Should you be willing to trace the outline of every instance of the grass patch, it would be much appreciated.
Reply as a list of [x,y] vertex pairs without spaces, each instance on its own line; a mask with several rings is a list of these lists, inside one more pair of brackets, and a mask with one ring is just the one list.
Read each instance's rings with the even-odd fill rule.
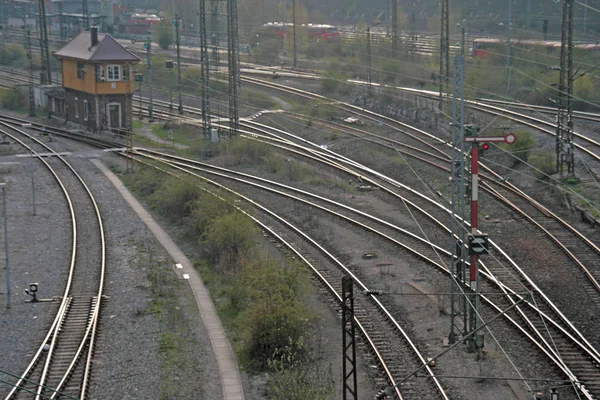
[[[186,238],[197,246],[201,254],[195,265],[205,280],[222,321],[232,339],[241,365],[248,371],[267,372],[269,379],[267,383],[268,398],[333,398],[333,386],[331,376],[319,372],[325,371],[317,351],[308,344],[318,341],[312,332],[318,321],[307,304],[311,288],[308,271],[301,263],[284,258],[274,258],[262,248],[262,235],[252,220],[229,205],[207,194],[194,181],[163,176],[148,168],[138,168],[134,173],[124,179],[135,193],[141,194],[153,209],[178,225]],[[166,274],[165,262],[158,261],[152,251],[141,251],[140,263],[147,268],[153,299],[146,312],[157,316],[161,325],[159,351],[162,362],[161,391],[160,398],[198,398],[197,394],[186,392],[185,385],[178,385],[176,380],[196,376],[202,372],[192,350],[199,345],[189,334],[191,330],[176,296],[184,290],[172,274]],[[234,151],[247,160],[259,160],[264,156],[262,147],[244,146],[234,145]]]
[[[149,245],[141,244],[134,264],[141,268],[145,268],[150,285],[150,294],[152,299],[142,313],[155,316],[159,324],[161,334],[158,343],[159,358],[161,363],[161,372],[159,390],[159,399],[188,398],[203,398],[201,387],[195,384],[180,384],[179,381],[186,382],[195,382],[198,376],[203,373],[202,365],[198,361],[202,347],[193,333],[195,329],[193,322],[187,318],[184,309],[188,303],[195,306],[193,300],[184,301],[181,296],[182,292],[192,296],[182,282],[178,280],[171,270],[169,262],[155,253]],[[194,312],[194,309],[186,312]]]

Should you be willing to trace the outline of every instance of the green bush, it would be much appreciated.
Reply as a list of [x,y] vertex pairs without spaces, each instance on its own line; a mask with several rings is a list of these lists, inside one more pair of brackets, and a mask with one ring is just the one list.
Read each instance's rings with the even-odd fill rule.
[[152,200],[159,212],[177,220],[190,216],[191,206],[192,202],[198,198],[200,189],[197,182],[192,181],[191,178],[183,179],[172,178],[164,181],[162,185],[153,194]]
[[278,261],[268,256],[250,258],[234,282],[234,292],[238,295],[237,302],[244,310],[240,317],[244,322],[246,340],[245,355],[256,367],[266,368],[273,357],[292,354],[296,357],[302,357],[306,352],[303,337],[311,318],[310,313],[305,303],[310,283],[306,270],[299,265],[279,265]]
[[167,21],[161,21],[156,27],[154,35],[154,39],[159,45],[162,49],[167,50],[174,40],[174,28],[171,22]]
[[15,86],[9,89],[4,89],[0,90],[0,107],[11,110],[24,109],[28,107],[27,97],[23,90]]
[[529,158],[529,163],[539,171],[536,175],[541,178],[547,177],[556,173],[556,166],[555,162],[556,160],[556,156],[554,152],[545,152],[543,153],[536,153],[532,154]]
[[505,150],[509,152],[515,157],[514,159],[513,166],[515,166],[522,162],[527,164],[531,151],[536,147],[536,141],[533,135],[530,131],[518,131],[514,133],[517,139],[515,143],[509,145],[505,144],[501,145]]
[[221,272],[225,273],[229,272],[236,271],[241,258],[254,246],[256,238],[259,236],[259,231],[251,219],[237,211],[236,211],[217,217],[210,221],[205,233],[202,238],[202,242],[205,246],[206,255],[212,262],[217,263],[221,266]]
[[26,52],[23,46],[18,44],[6,44],[0,47],[0,64],[7,65],[15,65],[24,68],[27,66]]

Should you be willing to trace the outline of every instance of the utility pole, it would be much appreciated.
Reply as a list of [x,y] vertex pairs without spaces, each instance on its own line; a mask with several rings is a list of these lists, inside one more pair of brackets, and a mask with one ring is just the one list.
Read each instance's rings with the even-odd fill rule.
[[206,17],[205,0],[200,0],[200,42],[201,60],[202,62],[201,66],[202,84],[201,88],[202,104],[202,116],[204,135],[210,135],[211,126],[210,119],[210,85],[208,47],[206,23]]
[[218,42],[218,14],[219,0],[212,0],[212,20],[211,24],[212,30],[212,41],[211,43],[213,47],[213,55],[216,62],[218,68],[219,63]]
[[509,88],[510,84],[510,68],[511,46],[511,35],[512,13],[512,4],[513,0],[508,0],[508,10],[507,43],[506,47],[507,51],[506,60],[506,87],[505,94],[508,95]]
[[228,26],[228,54],[229,86],[229,111],[230,135],[236,135],[239,131],[238,98],[239,61],[237,54],[239,49],[237,7],[237,0],[227,0],[228,14],[229,19]]
[[44,0],[38,0],[39,18],[39,23],[40,27],[39,32],[40,38],[41,60],[41,70],[40,83],[43,85],[48,85],[52,83],[52,79],[50,67],[49,48],[46,17],[45,4]]
[[442,112],[444,107],[443,94],[444,94],[448,83],[449,73],[449,4],[449,0],[441,0],[441,22],[440,45],[440,61],[439,84],[439,108]]
[[398,0],[392,0],[392,16],[391,14],[392,20],[392,50],[393,56],[395,59],[398,55],[397,53],[398,51],[398,14],[398,10],[397,8],[398,4]]
[[466,278],[465,245],[465,228],[463,224],[466,219],[466,186],[467,180],[465,176],[465,149],[464,138],[465,134],[464,113],[464,56],[457,56],[454,60],[453,95],[452,108],[452,123],[451,127],[452,135],[451,191],[452,210],[450,225],[451,229],[450,242],[450,259],[449,263],[450,279],[450,332],[448,338],[450,344],[455,343],[460,336],[464,337],[468,334],[467,325],[467,302],[464,294]]
[[29,29],[27,29],[26,34],[26,49],[29,68],[29,117],[36,117],[35,110],[34,85],[33,67],[32,60],[31,37],[31,33]]
[[386,14],[385,12],[386,18],[386,37],[390,38],[391,24],[391,20],[390,16],[391,12],[391,4],[390,4],[392,0],[386,0]]
[[[133,172],[133,140],[132,101],[132,94],[131,69],[132,65],[127,63],[127,76],[124,75],[123,78],[126,79],[126,94],[125,103],[126,115],[125,122],[126,146],[126,173],[130,173]],[[134,79],[140,82],[140,91],[139,95],[141,100],[141,82],[144,77],[140,74],[135,74]],[[140,107],[140,121],[141,119],[141,105]]]
[[287,0],[284,0],[283,5],[284,10],[283,11],[283,54],[286,55],[286,48],[287,24]]
[[574,162],[572,100],[573,78],[573,8],[574,4],[573,0],[563,0],[562,30],[561,33],[561,49],[560,68],[558,88],[558,102],[556,136],[556,158],[557,172],[562,178],[565,174],[569,177],[575,177]]
[[173,74],[174,62],[171,60],[166,60],[165,66],[169,71],[170,81],[169,90],[170,100],[169,109],[172,113],[173,107],[173,84],[174,86],[173,79]]
[[358,399],[357,386],[356,363],[356,345],[355,336],[354,313],[353,279],[345,274],[342,278],[342,329],[343,365],[342,365],[344,381],[344,388],[342,400]]
[[[149,122],[153,122],[153,99],[152,88],[153,81],[152,58],[152,44],[151,35],[150,32],[147,38],[147,41],[144,46],[146,47],[147,53],[148,82],[148,94],[149,98],[148,113],[148,118]],[[141,91],[140,96],[141,98]]]
[[296,26],[297,28],[296,13],[296,0],[292,0],[292,8],[293,30],[293,68],[296,69],[297,67],[297,31]]
[[82,8],[83,26],[85,31],[89,31],[90,27],[89,17],[88,6],[87,0],[82,0]]
[[585,40],[587,32],[587,2],[588,4],[587,0],[584,0],[584,4],[583,13],[584,13],[583,18],[583,39]]
[[372,69],[371,48],[371,41],[370,28],[371,27],[367,26],[367,39],[366,37],[367,43],[366,42],[367,48],[367,56],[368,58],[367,69],[368,95],[371,96],[372,94]]
[[62,1],[57,3],[58,4],[59,22],[59,31],[60,29],[59,36],[61,41],[65,40],[67,36],[66,33],[64,24],[63,9],[63,3]]
[[176,44],[177,64],[178,86],[178,94],[179,104],[178,108],[179,114],[183,114],[182,97],[181,89],[182,85],[181,80],[181,69],[180,46],[180,37],[179,32],[180,20],[178,16],[176,16],[174,22],[176,29]]
[[[529,31],[531,26],[530,24],[531,18],[531,0],[527,0],[527,12],[526,10],[527,15],[526,26],[526,30]],[[584,20],[584,28],[585,26],[585,18]],[[585,31],[585,27],[584,30]],[[585,34],[585,32],[583,33]]]

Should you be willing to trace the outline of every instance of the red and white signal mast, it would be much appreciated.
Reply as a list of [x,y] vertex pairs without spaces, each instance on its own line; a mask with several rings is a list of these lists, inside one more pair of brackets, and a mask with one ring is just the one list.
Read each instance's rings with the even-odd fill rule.
[[[510,133],[504,136],[477,136],[477,129],[474,127],[470,127],[471,136],[464,136],[464,143],[472,143],[471,150],[471,232],[468,238],[470,259],[470,283],[473,294],[473,301],[470,308],[471,311],[469,317],[470,322],[469,331],[474,333],[478,328],[479,314],[478,263],[479,256],[485,254],[489,253],[488,234],[479,234],[479,223],[478,212],[479,208],[478,197],[478,178],[480,147],[482,151],[490,149],[490,143],[499,143],[514,144],[517,138],[514,134]],[[478,330],[469,342],[469,349],[472,351],[477,351],[482,349],[484,344],[483,334],[483,330]]]

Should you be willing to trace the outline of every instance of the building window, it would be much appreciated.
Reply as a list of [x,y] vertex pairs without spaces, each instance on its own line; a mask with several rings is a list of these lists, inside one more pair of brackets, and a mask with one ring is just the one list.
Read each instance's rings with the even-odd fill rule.
[[89,101],[85,100],[83,102],[83,117],[84,121],[88,121],[89,113],[89,107],[88,102]]
[[79,119],[79,100],[76,96],[74,99],[74,110],[75,118]]
[[123,65],[123,80],[125,80],[125,81],[130,79],[130,70],[129,65],[125,64],[127,65]]
[[104,66],[103,64],[99,64],[97,65],[96,66],[96,80],[99,82],[103,82],[105,79],[105,71]]
[[119,81],[121,80],[120,67],[119,65],[108,65],[107,68],[108,78],[107,76],[108,81]]
[[77,78],[80,79],[84,79],[85,77],[85,64],[80,62],[77,62]]

